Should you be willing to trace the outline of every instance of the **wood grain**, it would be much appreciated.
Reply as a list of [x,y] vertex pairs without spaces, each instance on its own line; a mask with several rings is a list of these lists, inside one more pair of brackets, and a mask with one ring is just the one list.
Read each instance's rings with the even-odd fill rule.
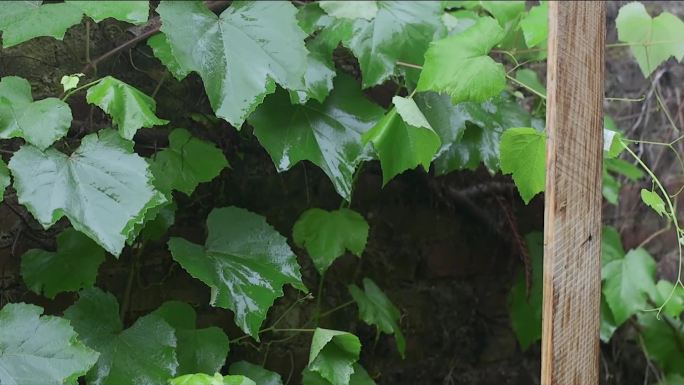
[[544,273],[542,360],[541,384],[546,385],[598,385],[600,308],[600,270],[602,181],[603,99],[605,28],[605,4],[601,1],[550,1],[549,6],[549,33],[547,75],[548,92],[546,125],[548,134],[546,166]]

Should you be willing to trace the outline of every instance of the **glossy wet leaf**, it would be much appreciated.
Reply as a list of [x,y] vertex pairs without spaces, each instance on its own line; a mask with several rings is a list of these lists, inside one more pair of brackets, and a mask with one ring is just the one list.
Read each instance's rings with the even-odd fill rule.
[[135,24],[140,24],[144,23],[148,20],[149,12],[149,3],[145,1],[133,0],[85,0],[81,1],[69,0],[67,2],[78,7],[88,16],[98,23],[104,19],[111,18]]
[[44,151],[29,145],[24,145],[14,155],[9,164],[13,177],[19,203],[23,204],[44,227],[48,228],[64,216],[68,218],[75,229],[87,235],[112,254],[119,255],[129,234],[137,223],[141,222],[147,210],[165,202],[165,198],[153,188],[147,162],[132,151],[132,143],[124,140],[112,129],[84,136],[79,147],[69,156],[51,148]]
[[394,107],[369,131],[362,136],[365,143],[371,142],[377,153],[381,163],[383,174],[383,186],[401,172],[420,166],[429,171],[430,163],[440,147],[440,139],[416,104],[413,99],[396,96],[392,99]]
[[650,312],[639,315],[638,320],[640,331],[649,359],[655,361],[662,370],[667,373],[684,375],[684,355],[682,352],[681,341],[684,341],[684,325],[681,320],[663,315],[658,319],[655,312]]
[[297,24],[296,9],[290,2],[280,1],[261,2],[257,1],[235,2],[218,17],[201,2],[162,1],[157,10],[161,17],[163,30],[182,71],[196,71],[203,80],[208,97],[217,116],[225,119],[238,129],[247,117],[263,100],[266,95],[274,92],[276,83],[287,89],[300,90],[304,88],[303,77],[306,69],[307,53],[304,42],[306,36]]
[[[354,371],[350,378],[349,385],[376,385],[375,381],[371,378],[365,369],[358,363],[354,363],[353,368]],[[331,385],[331,383],[325,379],[318,373],[305,368],[302,374],[302,385]]]
[[648,76],[662,63],[673,56],[680,62],[684,57],[684,22],[674,15],[668,12],[664,12],[653,18],[648,13],[644,5],[638,2],[632,2],[621,7],[616,20],[616,26],[618,33],[618,38],[621,42],[630,43],[631,51],[635,57],[644,76]]
[[520,26],[523,31],[527,47],[531,48],[535,47],[544,42],[545,42],[548,36],[548,2],[544,2],[539,5],[532,7],[520,22]]
[[1,203],[4,197],[4,193],[6,188],[10,185],[11,181],[10,173],[8,168],[4,161],[0,158],[0,203]]
[[545,184],[546,150],[546,136],[533,128],[525,127],[523,128],[511,128],[505,131],[501,137],[500,152],[500,167],[503,174],[511,174],[514,181],[523,200],[527,204],[536,195],[544,190]]
[[645,189],[641,189],[641,194],[640,192],[642,202],[648,206],[661,216],[668,215],[667,208],[666,210],[665,203],[658,193],[654,191]]
[[655,279],[655,262],[645,249],[640,248],[629,251],[623,258],[613,260],[602,267],[603,293],[615,319],[616,325],[620,325],[631,316],[650,307],[647,301],[655,296],[656,292]]
[[332,16],[340,18],[372,20],[376,15],[378,11],[378,3],[375,1],[330,1],[325,0],[319,2],[319,6],[327,13]]
[[21,258],[21,267],[22,277],[27,287],[36,293],[44,295],[49,298],[54,298],[56,294],[67,291],[77,291],[83,288],[94,286],[98,268],[105,258],[104,250],[91,239],[72,228],[68,228],[57,236],[57,251],[53,252],[37,249],[32,249],[23,254]]
[[171,238],[168,243],[173,258],[191,275],[211,287],[211,305],[229,309],[234,312],[236,324],[246,333],[258,340],[258,332],[273,301],[283,295],[282,286],[288,283],[301,290],[306,290],[302,282],[296,257],[289,247],[285,238],[266,222],[265,218],[238,207],[214,208],[207,219],[208,236],[204,246],[198,245],[181,238]]
[[85,344],[101,354],[95,366],[85,377],[89,385],[149,385],[164,384],[175,374],[178,364],[176,357],[176,339],[173,328],[160,317],[156,315],[149,315],[138,318],[132,326],[124,330],[119,315],[119,306],[114,296],[97,288],[90,288],[80,292],[78,300],[64,312],[64,316],[69,320]]
[[331,264],[347,250],[358,257],[362,255],[368,237],[369,225],[359,213],[349,209],[341,209],[333,211],[326,211],[315,207],[304,212],[298,219],[293,228],[293,239],[297,245],[306,249],[319,273],[323,274]]
[[289,169],[301,160],[308,160],[320,167],[329,177],[338,193],[348,201],[351,197],[353,176],[359,163],[367,158],[361,136],[371,128],[382,115],[382,109],[365,98],[356,83],[348,77],[342,75],[336,80],[334,90],[323,104],[311,101],[305,105],[292,105],[285,93],[280,91],[266,99],[265,103],[251,116],[249,122],[254,128],[254,133],[263,147],[267,150],[278,170],[282,172]]
[[41,149],[45,149],[53,143],[67,134],[72,121],[72,115],[70,107],[61,100],[54,98],[48,98],[33,102],[30,83],[25,79],[13,76],[8,76],[0,79],[0,139],[19,137],[23,138],[29,143]]
[[11,303],[4,306],[0,311],[0,371],[0,384],[15,385],[76,385],[78,377],[82,376],[94,365],[98,358],[98,353],[85,346],[80,340],[67,320],[52,316],[41,316],[43,309],[37,306],[23,303]]
[[156,125],[165,125],[169,121],[159,118],[155,115],[156,105],[154,100],[137,89],[108,75],[95,85],[88,89],[87,98],[88,103],[96,105],[112,117],[112,121],[116,125],[121,136],[127,139],[131,140],[139,128],[144,127],[152,127]]
[[348,385],[350,382],[350,378],[354,370],[353,366],[359,358],[361,344],[358,337],[350,333],[341,331],[318,328],[314,332],[312,340],[309,357],[308,370],[316,373],[333,385]]
[[177,340],[176,354],[178,361],[178,367],[175,374],[210,373],[219,372],[226,360],[229,350],[229,339],[223,330],[214,326],[200,329],[196,329],[196,312],[189,304],[177,301],[167,301],[152,313],[162,318],[174,329]]
[[196,374],[188,374],[170,380],[169,385],[261,385],[246,377],[239,375],[231,375],[223,376],[217,372],[212,376],[202,373]]
[[241,375],[251,379],[258,385],[284,385],[281,377],[278,373],[268,370],[261,366],[250,363],[246,361],[239,361],[231,364],[229,370],[230,374],[235,375]]
[[155,154],[150,168],[155,177],[155,185],[162,191],[169,192],[173,189],[190,196],[199,184],[213,180],[228,164],[222,150],[211,143],[192,136],[188,130],[181,128],[176,128],[169,135],[169,147]]
[[405,357],[406,344],[404,336],[399,325],[401,313],[375,283],[370,278],[363,278],[363,290],[353,284],[348,287],[350,293],[357,305],[359,310],[359,317],[366,323],[370,325],[376,326],[379,331],[388,334],[394,334],[397,348],[402,357]]
[[161,32],[147,39],[147,44],[151,47],[153,54],[169,71],[176,79],[180,81],[184,79],[191,71],[183,69],[173,54],[172,49],[165,34]]
[[0,30],[2,34],[2,46],[7,48],[40,36],[50,36],[60,40],[64,37],[66,30],[81,21],[83,12],[77,7],[68,3],[47,4],[41,5],[42,1],[1,1],[0,6]]
[[459,34],[454,34],[433,43],[425,54],[425,60],[416,91],[432,91],[449,94],[454,104],[466,101],[481,102],[498,95],[506,87],[506,79],[503,65],[495,61],[488,56],[489,51],[503,39],[504,32],[493,18],[483,17],[478,20],[476,24]]
[[528,294],[526,276],[523,266],[519,267],[515,276],[515,280],[508,297],[508,307],[511,320],[511,324],[518,340],[520,346],[523,351],[527,350],[532,344],[541,338],[542,328],[543,248],[543,234],[535,232],[525,236],[525,242],[527,246],[531,262],[531,286]]

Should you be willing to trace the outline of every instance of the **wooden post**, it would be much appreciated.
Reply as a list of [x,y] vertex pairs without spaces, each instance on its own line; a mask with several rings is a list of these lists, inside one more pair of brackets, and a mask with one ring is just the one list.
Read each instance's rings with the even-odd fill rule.
[[601,245],[603,109],[605,24],[605,6],[603,1],[550,1],[547,78],[548,90],[546,127],[548,135],[546,167],[544,273],[542,360],[541,385],[598,385],[600,308],[600,253]]

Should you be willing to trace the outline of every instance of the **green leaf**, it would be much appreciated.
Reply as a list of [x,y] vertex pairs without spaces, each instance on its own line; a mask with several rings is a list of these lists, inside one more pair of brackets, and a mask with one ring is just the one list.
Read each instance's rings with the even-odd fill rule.
[[239,361],[230,365],[229,372],[235,375],[241,375],[251,379],[258,385],[284,385],[280,375],[277,373],[266,369],[261,366],[244,361]]
[[69,319],[83,341],[89,347],[101,353],[94,368],[87,374],[86,379],[89,384],[112,385],[164,384],[175,374],[178,364],[175,353],[176,341],[173,328],[157,315],[148,315],[140,318],[129,328],[124,331],[119,316],[119,308],[115,297],[96,288],[90,288],[80,292],[79,299],[63,313],[65,318]]
[[143,239],[148,240],[158,241],[165,235],[167,231],[175,222],[175,214],[177,207],[174,201],[157,207],[159,210],[149,210],[148,213],[151,211],[157,211],[153,218],[149,218],[146,216],[145,221],[142,226],[143,227],[140,233]]
[[359,317],[367,324],[376,326],[379,331],[388,334],[394,334],[397,348],[403,358],[405,358],[406,341],[399,325],[401,313],[393,304],[376,284],[369,278],[363,278],[364,291],[354,284],[347,286],[351,295],[356,302],[359,309]]
[[444,13],[441,18],[443,23],[449,32],[449,34],[457,34],[462,32],[471,27],[476,23],[479,16],[474,12],[466,10],[453,11],[455,12]]
[[479,5],[493,16],[494,16],[501,26],[505,28],[506,27],[517,19],[525,10],[525,1],[519,0],[505,0],[501,1],[479,1]]
[[202,373],[197,374],[188,374],[170,380],[169,385],[258,385],[254,381],[246,377],[238,375],[231,375],[223,376],[217,372],[212,376]]
[[175,301],[167,301],[152,313],[162,318],[174,329],[177,340],[177,347],[176,351],[178,362],[178,367],[175,374],[212,373],[220,371],[226,360],[229,350],[229,339],[223,330],[214,326],[202,329],[196,329],[196,314],[193,308],[186,303]]
[[149,12],[149,3],[145,1],[133,0],[99,0],[95,1],[91,0],[83,1],[68,0],[67,2],[78,7],[88,16],[98,23],[108,18],[112,18],[134,24],[140,24],[144,23],[148,20]]
[[108,75],[87,91],[87,102],[96,105],[110,115],[120,134],[123,138],[131,140],[140,127],[151,127],[157,125],[164,125],[170,122],[159,118],[155,115],[156,105],[153,99],[135,88],[125,83]]
[[231,309],[235,314],[236,324],[246,333],[259,340],[258,332],[270,306],[276,298],[282,296],[282,286],[288,283],[301,290],[306,290],[302,282],[296,257],[287,244],[286,239],[270,226],[263,217],[240,208],[214,208],[207,219],[208,236],[204,247],[187,241],[181,238],[171,238],[168,243],[173,258],[194,277],[208,285],[212,291],[210,305]]
[[378,11],[378,6],[377,1],[320,1],[319,6],[327,13],[332,16],[339,18],[372,20],[376,15]]
[[365,248],[369,230],[369,226],[363,217],[358,213],[352,210],[343,208],[335,211],[326,211],[315,207],[304,212],[298,219],[293,228],[293,239],[298,246],[305,247],[317,270],[322,275],[334,261],[345,253],[345,249],[360,257]]
[[500,153],[500,166],[503,174],[512,174],[513,179],[523,200],[527,204],[536,195],[544,190],[545,184],[546,148],[546,135],[537,131],[533,128],[510,128],[504,132],[501,138]]
[[2,202],[4,195],[5,189],[9,186],[11,182],[10,173],[8,168],[4,161],[0,158],[0,202]]
[[[22,137],[29,143],[43,150],[59,139],[66,135],[71,124],[72,118],[71,110],[67,104],[57,98],[48,98],[33,102],[30,83],[25,79],[13,76],[9,76],[0,79],[0,139],[4,139],[16,137]],[[1,8],[4,3],[0,2]]]
[[172,49],[165,34],[161,32],[147,39],[147,44],[151,47],[153,54],[168,70],[176,79],[180,81],[184,79],[191,71],[183,69],[173,54]]
[[614,205],[617,205],[619,197],[621,185],[620,182],[604,169],[603,174],[603,179],[602,194],[605,200]]
[[383,185],[400,173],[418,166],[422,165],[424,169],[428,170],[433,157],[440,147],[440,139],[416,104],[414,99],[395,96],[392,100],[395,107],[369,131],[363,134],[364,143],[372,142],[380,160],[383,172]]
[[645,189],[641,189],[641,198],[644,204],[650,207],[657,213],[661,216],[668,215],[664,200],[654,191]]
[[37,306],[21,303],[12,303],[4,306],[0,312],[0,384],[12,385],[77,385],[77,379],[88,371],[98,359],[98,353],[85,346],[77,339],[77,335],[67,320],[52,316],[41,316],[43,309]]
[[620,8],[616,21],[616,25],[619,40],[626,43],[630,43],[630,48],[638,63],[644,76],[648,76],[662,63],[673,56],[680,62],[684,57],[684,23],[676,16],[665,11],[653,19],[648,13],[642,3],[632,2]]
[[546,89],[544,85],[540,81],[538,77],[537,73],[532,70],[528,69],[521,69],[516,71],[516,80],[531,89],[542,95],[546,96]]
[[527,350],[529,346],[541,338],[542,328],[543,249],[543,234],[535,232],[527,235],[525,238],[531,261],[531,285],[529,293],[527,291],[527,284],[525,270],[520,268],[516,275],[514,283],[508,297],[508,307],[512,326],[522,350]]
[[9,164],[19,202],[24,205],[44,227],[48,228],[64,216],[68,217],[75,229],[84,233],[114,255],[119,255],[129,234],[137,223],[141,222],[146,211],[165,202],[164,196],[153,188],[147,162],[132,151],[132,143],[121,139],[113,130],[105,130],[88,135],[83,138],[80,146],[69,156],[54,149],[49,149],[44,152],[30,145],[23,146],[14,155]]
[[660,306],[664,305],[663,310],[664,313],[672,317],[677,318],[684,312],[684,288],[680,285],[676,285],[671,282],[664,280],[660,280],[656,285],[656,295],[653,299],[656,305]]
[[94,241],[72,228],[68,228],[57,236],[57,252],[52,252],[36,249],[31,249],[22,255],[21,268],[22,277],[28,288],[38,294],[42,293],[49,298],[54,298],[56,294],[67,291],[77,291],[83,288],[94,286],[99,266],[105,259],[104,251]]
[[649,358],[656,362],[664,372],[671,374],[677,374],[684,375],[684,351],[682,347],[682,341],[684,341],[684,325],[681,320],[661,315],[659,320],[655,312],[640,314],[638,320],[642,337]]
[[61,78],[60,83],[63,87],[64,92],[77,88],[78,84],[79,84],[80,80],[84,75],[83,73],[76,73],[78,74],[69,75],[65,75]]
[[602,234],[601,259],[601,266],[603,267],[607,264],[615,260],[620,260],[624,258],[625,254],[620,235],[616,228],[609,226],[604,226]]
[[64,37],[66,30],[73,25],[80,23],[82,16],[82,11],[77,7],[68,3],[49,4],[41,5],[41,1],[2,1],[0,5],[0,31],[2,31],[2,41],[4,49],[40,36],[50,36],[60,40]]
[[[363,89],[380,84],[394,74],[397,61],[402,61],[418,65],[423,64],[423,56],[433,38],[443,36],[444,28],[440,20],[441,10],[439,1],[383,1],[377,2],[378,10],[374,20],[357,19],[353,23],[353,31],[349,38],[343,41],[343,45],[351,50],[358,59],[362,74]],[[412,79],[416,77],[419,71],[415,69],[407,69],[403,71]]]
[[310,371],[318,373],[322,377],[333,385],[348,385],[350,382],[350,377],[354,371],[353,364],[358,361],[361,347],[358,337],[348,332],[317,328],[314,333],[311,344],[308,367]]
[[169,192],[173,189],[180,191],[189,196],[199,184],[213,180],[228,164],[223,152],[212,143],[194,137],[186,129],[176,128],[169,135],[169,147],[156,153],[150,166],[151,171],[155,177],[155,185],[162,191]]
[[607,343],[609,342],[618,326],[615,321],[614,317],[606,301],[605,296],[601,295],[600,314],[600,338],[602,342]]
[[632,315],[647,308],[647,299],[655,295],[656,289],[654,280],[656,263],[646,250],[639,248],[628,252],[623,258],[614,260],[606,264],[602,269],[602,279],[604,280],[603,293],[615,319],[616,325],[620,325]]
[[546,41],[548,36],[548,2],[544,2],[539,5],[531,8],[528,13],[524,16],[520,22],[520,26],[523,31],[524,36],[527,47],[532,48]]
[[417,91],[426,91],[445,92],[450,95],[454,104],[466,101],[481,102],[498,95],[506,86],[505,68],[488,56],[489,51],[503,39],[504,32],[494,19],[483,17],[473,26],[461,33],[449,36],[432,44],[425,55],[425,63],[418,82]]
[[626,177],[632,181],[636,181],[642,177],[644,173],[643,173],[642,169],[626,161],[619,159],[614,158],[612,159],[604,159],[604,163],[607,170],[622,175]]
[[369,130],[381,116],[383,110],[364,98],[356,83],[348,77],[342,75],[336,80],[334,90],[323,104],[311,101],[305,105],[291,105],[287,95],[280,91],[266,100],[249,119],[250,124],[254,126],[254,133],[271,157],[279,172],[289,169],[301,160],[308,160],[320,167],[329,177],[338,193],[347,200],[351,199],[353,184],[353,176],[359,163],[369,157],[365,154],[361,135]]
[[310,2],[299,7],[296,17],[300,28],[307,34],[311,34],[329,25],[333,22],[334,18],[328,15],[320,6],[320,2]]
[[[376,385],[375,381],[371,378],[365,369],[358,363],[354,363],[353,368],[353,373],[350,378],[349,385]],[[331,383],[325,379],[318,373],[305,368],[302,374],[302,385],[331,385]]]
[[203,80],[208,97],[217,116],[223,118],[239,129],[246,118],[263,100],[266,95],[275,91],[275,82],[289,90],[300,90],[304,88],[303,77],[306,69],[307,53],[304,43],[305,34],[299,27],[295,18],[296,9],[290,2],[280,1],[259,2],[235,2],[218,17],[200,2],[162,1],[157,10],[161,17],[163,30],[182,71],[196,71]]

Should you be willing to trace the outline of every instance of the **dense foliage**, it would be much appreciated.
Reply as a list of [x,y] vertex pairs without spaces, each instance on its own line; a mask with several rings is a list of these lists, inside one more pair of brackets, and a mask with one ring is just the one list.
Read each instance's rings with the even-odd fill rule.
[[[420,167],[438,175],[483,166],[492,174],[510,174],[525,204],[543,191],[545,174],[544,85],[527,65],[544,61],[548,30],[546,2],[526,9],[524,1],[387,1],[339,2],[237,1],[217,7],[215,2],[163,1],[153,10],[146,1],[71,1],[43,4],[39,1],[0,2],[0,28],[4,49],[44,35],[62,40],[66,31],[86,17],[97,23],[107,18],[148,27],[147,44],[176,80],[182,81],[193,73],[200,77],[216,118],[225,120],[235,129],[253,133],[281,173],[306,160],[323,170],[340,197],[340,209],[331,211],[313,207],[303,213],[289,234],[280,234],[263,216],[239,207],[214,207],[206,219],[206,239],[199,242],[165,235],[173,223],[179,195],[191,196],[199,184],[209,182],[231,167],[219,146],[159,116],[154,98],[112,76],[68,74],[62,78],[63,94],[34,101],[28,80],[10,75],[0,79],[0,139],[23,138],[21,148],[0,160],[0,197],[12,188],[18,200],[46,230],[65,217],[71,225],[56,236],[56,250],[31,249],[22,256],[21,271],[27,288],[50,299],[65,291],[78,292],[78,299],[60,317],[43,315],[41,307],[20,303],[7,304],[0,311],[0,384],[75,384],[80,376],[89,384],[284,384],[280,374],[243,360],[224,367],[232,343],[252,338],[257,344],[263,332],[311,333],[310,356],[302,376],[304,385],[363,385],[376,383],[360,364],[361,340],[351,332],[321,328],[319,322],[323,308],[297,330],[277,328],[289,309],[266,325],[267,314],[288,285],[302,292],[302,298],[319,297],[321,289],[305,286],[293,245],[306,252],[323,283],[327,269],[346,252],[363,259],[370,227],[363,214],[350,208],[359,171],[365,162],[379,160],[384,185],[403,172]],[[635,323],[641,345],[666,376],[662,384],[679,384],[684,376],[684,289],[680,274],[676,282],[656,281],[654,258],[643,248],[625,251],[615,228],[604,228],[602,268],[603,286],[601,337],[606,342],[622,324]],[[182,268],[211,290],[210,305],[229,310],[244,335],[230,340],[223,329],[215,326],[198,330],[193,306],[172,300],[127,327],[122,320],[128,304],[93,285],[106,252],[117,257],[127,252],[140,257],[148,243],[161,241]],[[630,48],[646,78],[668,58],[684,59],[684,23],[668,12],[652,18],[639,2],[623,6],[616,21],[619,39]],[[640,191],[644,203],[671,222],[678,239],[684,239],[673,196],[629,147],[634,141],[624,137],[608,117],[605,130],[604,198],[616,205],[622,177],[637,180],[648,175],[654,187]],[[521,269],[508,297],[511,322],[523,351],[541,337],[541,234],[527,234],[531,274]],[[351,301],[327,312],[355,304],[361,321],[394,338],[399,355],[406,355],[406,342],[400,326],[401,313],[373,280],[365,278],[348,286]],[[72,96],[86,90],[85,100],[111,117],[111,127],[87,133],[72,130]],[[170,144],[147,157],[135,150],[136,135],[142,128],[164,127]],[[363,90],[389,82],[397,87],[390,106],[381,106],[368,99]],[[335,63],[334,52],[344,50],[357,58],[360,74],[349,73]]]

